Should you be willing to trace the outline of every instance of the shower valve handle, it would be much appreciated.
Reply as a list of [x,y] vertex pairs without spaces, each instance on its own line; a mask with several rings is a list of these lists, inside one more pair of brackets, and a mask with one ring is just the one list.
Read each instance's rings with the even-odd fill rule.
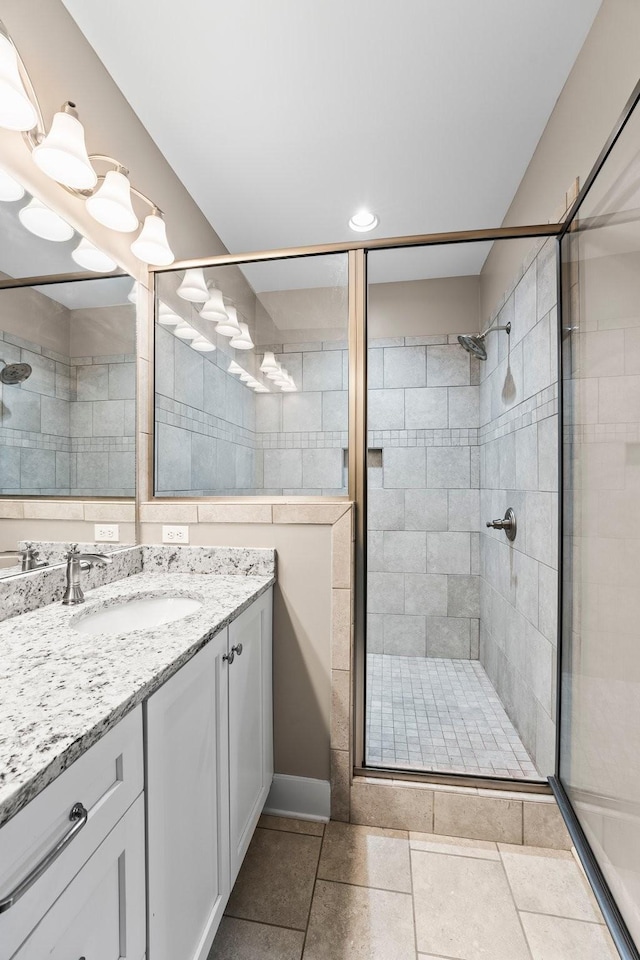
[[504,531],[508,539],[512,541],[516,538],[517,526],[515,514],[512,508],[508,508],[503,519],[498,519],[486,522],[486,527]]

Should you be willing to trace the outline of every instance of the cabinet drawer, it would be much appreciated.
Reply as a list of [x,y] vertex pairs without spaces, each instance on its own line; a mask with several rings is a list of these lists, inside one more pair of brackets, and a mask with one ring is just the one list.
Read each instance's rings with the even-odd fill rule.
[[14,960],[66,960],[85,957],[89,960],[142,960],[145,950],[144,805],[141,795],[103,842],[55,903],[15,956]]
[[13,954],[141,792],[143,785],[142,709],[138,706],[0,829],[0,899],[8,895],[33,869],[70,829],[70,810],[80,802],[88,812],[87,821],[56,859],[22,897],[0,914],[0,960]]

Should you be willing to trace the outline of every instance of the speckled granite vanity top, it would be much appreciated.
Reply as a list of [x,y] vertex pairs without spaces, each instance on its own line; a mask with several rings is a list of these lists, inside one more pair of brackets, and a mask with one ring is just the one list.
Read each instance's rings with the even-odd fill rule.
[[[57,602],[0,623],[0,825],[5,822],[121,719],[125,714],[153,692],[223,628],[275,582],[275,551],[266,549],[174,548],[142,547],[143,571],[87,592],[85,604],[68,608]],[[74,621],[119,600],[151,595],[188,596],[200,600],[203,606],[190,616],[156,627],[120,634],[86,635],[73,628]]]

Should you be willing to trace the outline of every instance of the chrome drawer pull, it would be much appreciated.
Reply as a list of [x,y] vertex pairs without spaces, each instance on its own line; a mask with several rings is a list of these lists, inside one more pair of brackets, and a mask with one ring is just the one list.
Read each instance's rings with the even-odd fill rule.
[[17,884],[15,888],[6,896],[0,900],[0,913],[5,912],[21,898],[57,858],[86,824],[88,817],[88,812],[81,802],[77,802],[72,808],[69,815],[69,820],[73,822],[73,826],[60,838],[52,849],[44,855],[27,876]]
[[222,660],[228,662],[230,666],[234,661],[236,655],[238,656],[242,655],[243,647],[242,643],[238,643],[237,645],[233,645],[229,653],[223,655]]
[[234,652],[239,656],[241,655],[243,650],[243,646],[241,642],[236,645],[232,646],[232,653]]

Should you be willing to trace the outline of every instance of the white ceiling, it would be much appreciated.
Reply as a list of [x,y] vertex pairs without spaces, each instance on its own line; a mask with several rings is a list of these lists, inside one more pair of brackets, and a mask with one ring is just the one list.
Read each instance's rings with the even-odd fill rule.
[[[367,206],[380,216],[379,228],[366,236],[385,236],[498,226],[501,222],[602,0],[274,0],[134,0],[63,0],[163,153],[231,252],[331,242],[355,238],[346,221],[358,207]],[[479,272],[487,249],[460,252],[461,266],[449,266],[448,272]],[[400,279],[391,273],[378,279]]]

